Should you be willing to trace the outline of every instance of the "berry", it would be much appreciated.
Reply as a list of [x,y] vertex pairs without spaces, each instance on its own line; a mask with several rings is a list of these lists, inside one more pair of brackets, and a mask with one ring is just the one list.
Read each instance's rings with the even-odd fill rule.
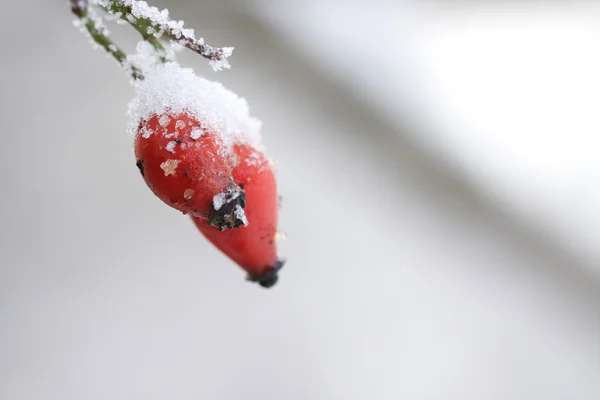
[[[218,133],[202,127],[198,121],[186,114],[173,115],[163,114],[152,116],[139,124],[134,145],[136,164],[152,192],[166,204],[184,213],[206,221],[220,230],[238,227],[247,222],[244,212],[245,195],[242,189],[234,182],[229,153]],[[218,195],[223,197],[225,204],[218,210],[213,209],[213,198]]]
[[[263,153],[246,144],[237,143],[232,146],[232,153],[230,157],[230,163],[233,167],[233,178],[236,184],[245,191],[246,202],[245,213],[248,224],[237,229],[222,231],[209,224],[207,220],[193,216],[193,221],[206,238],[248,273],[248,279],[257,282],[264,287],[271,287],[278,281],[277,271],[283,266],[283,262],[278,259],[276,242],[278,211],[278,197],[275,176],[272,166]],[[219,195],[214,198],[218,206],[221,201]]]

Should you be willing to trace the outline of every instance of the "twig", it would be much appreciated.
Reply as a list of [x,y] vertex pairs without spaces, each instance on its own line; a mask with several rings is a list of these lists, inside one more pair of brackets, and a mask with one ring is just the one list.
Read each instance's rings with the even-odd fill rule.
[[166,62],[167,61],[165,48],[157,37],[151,34],[153,28],[150,20],[146,18],[132,18],[131,13],[123,12],[123,9],[114,2],[100,2],[100,5],[104,10],[113,15],[128,23],[141,34],[142,38],[151,44],[155,51],[160,54],[161,61]]
[[129,69],[131,75],[134,80],[138,80],[143,79],[143,75],[140,69],[128,62],[126,54],[109,38],[107,29],[103,26],[102,22],[89,12],[87,0],[71,0],[71,10],[78,18],[78,26],[84,26],[92,39],[109,54],[115,58],[119,64]]
[[196,40],[193,29],[183,29],[183,21],[177,22],[169,19],[167,10],[160,11],[155,7],[149,6],[145,1],[131,0],[99,0],[98,4],[109,13],[128,22],[138,30],[144,39],[151,43],[157,51],[165,51],[159,39],[163,36],[199,54],[210,61],[213,69],[218,70],[231,67],[226,59],[232,54],[233,48],[229,47],[219,48],[206,44],[202,38]]

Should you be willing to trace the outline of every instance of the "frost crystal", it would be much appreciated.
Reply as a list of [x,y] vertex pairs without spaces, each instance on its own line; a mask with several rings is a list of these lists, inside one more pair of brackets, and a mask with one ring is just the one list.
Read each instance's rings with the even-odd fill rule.
[[108,36],[110,32],[109,31],[103,21],[102,16],[97,13],[93,8],[89,8],[87,11],[88,17],[93,23],[95,28],[99,32],[104,36]]
[[159,124],[163,127],[165,127],[169,124],[170,120],[169,116],[167,115],[162,115],[159,120]]
[[[234,47],[223,47],[222,49],[223,57],[218,60],[210,60],[209,63],[213,69],[213,70],[218,71],[222,70],[223,68],[228,69],[231,67],[227,59],[233,53]],[[205,45],[205,46],[210,49],[202,54],[206,55],[210,55],[212,52],[217,50],[211,46]]]
[[140,129],[140,133],[142,136],[142,137],[147,139],[148,138],[154,133],[154,131],[144,126],[143,125]]
[[193,128],[190,135],[192,139],[196,140],[202,136],[205,133],[203,129],[196,127],[197,128]]
[[219,193],[213,197],[213,206],[215,210],[219,210],[223,205],[225,200],[225,194],[223,193]]
[[[130,68],[134,66],[141,70],[142,73],[145,73],[153,68],[156,64],[160,62],[160,54],[153,48],[151,44],[146,41],[141,41],[137,44],[135,53],[127,55],[125,66]],[[173,59],[170,57],[174,54],[172,52],[165,55],[168,59]]]
[[[219,83],[210,81],[195,75],[192,69],[182,68],[175,62],[155,65],[145,73],[145,79],[135,83],[136,95],[129,105],[128,111],[129,121],[128,132],[134,136],[141,121],[146,121],[154,115],[161,115],[159,122],[162,126],[166,126],[170,120],[166,115],[174,115],[186,113],[199,122],[204,129],[219,134],[225,146],[229,147],[233,142],[243,142],[248,143],[257,149],[261,149],[260,140],[261,122],[249,115],[249,108],[246,100],[226,89]],[[197,128],[192,131],[192,138],[199,138],[203,133],[202,129]]]
[[174,149],[177,143],[178,142],[172,141],[171,141],[167,144],[166,149],[166,150],[172,153],[174,153]]
[[213,197],[213,205],[214,209],[218,211],[224,204],[233,202],[235,200],[239,197],[242,192],[240,188],[236,186],[235,188],[228,188]]

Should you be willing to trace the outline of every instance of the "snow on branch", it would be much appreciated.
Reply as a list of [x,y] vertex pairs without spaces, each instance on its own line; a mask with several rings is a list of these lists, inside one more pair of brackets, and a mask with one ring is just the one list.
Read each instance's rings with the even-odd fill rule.
[[203,38],[196,38],[193,29],[184,29],[184,22],[171,20],[167,9],[160,10],[153,6],[149,6],[145,1],[133,0],[98,0],[98,4],[109,13],[130,23],[142,34],[143,38],[151,43],[158,50],[162,49],[158,39],[164,37],[199,54],[208,60],[215,71],[231,68],[227,59],[233,53],[233,47],[215,47],[205,43]]
[[[78,17],[73,23],[90,37],[94,44],[102,48],[128,70],[134,80],[140,80],[144,78],[143,62],[146,62],[149,58],[154,57],[162,63],[174,61],[174,52],[166,50],[161,41],[162,39],[189,49],[208,59],[214,71],[231,68],[227,58],[232,55],[233,47],[215,47],[205,43],[203,38],[196,38],[193,29],[184,28],[184,22],[171,20],[167,9],[160,10],[155,7],[148,5],[145,1],[131,0],[70,0],[71,10]],[[129,24],[140,33],[145,42],[151,46],[153,55],[146,52],[146,58],[138,55],[128,55],[117,46],[109,36],[109,32],[104,23],[104,19],[99,10],[107,13],[106,18]]]

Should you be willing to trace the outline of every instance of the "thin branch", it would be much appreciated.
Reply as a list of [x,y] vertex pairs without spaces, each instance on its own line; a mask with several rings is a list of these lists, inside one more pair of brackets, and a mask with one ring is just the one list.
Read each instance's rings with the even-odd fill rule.
[[84,26],[92,39],[109,54],[115,58],[119,64],[129,69],[131,75],[134,80],[138,80],[143,79],[143,75],[140,69],[128,62],[127,55],[108,37],[108,31],[99,20],[90,15],[87,0],[71,0],[71,10],[78,18],[78,26]]
[[182,21],[177,22],[169,19],[167,10],[160,11],[155,7],[150,7],[145,1],[129,0],[100,0],[99,5],[109,13],[118,17],[128,22],[138,30],[144,39],[151,43],[157,51],[165,51],[159,40],[163,36],[199,54],[210,61],[213,69],[218,70],[230,67],[227,58],[232,54],[233,48],[229,47],[218,48],[204,43],[202,38],[196,40],[193,29],[184,29]]
[[128,12],[123,12],[123,8],[127,9],[127,7],[117,5],[116,2],[102,2],[100,5],[105,11],[113,15],[130,24],[134,29],[138,31],[144,40],[150,43],[157,53],[160,54],[160,58],[162,62],[167,62],[166,54],[166,50],[158,38],[150,33],[154,30],[149,19],[143,18],[133,18],[130,11]]

